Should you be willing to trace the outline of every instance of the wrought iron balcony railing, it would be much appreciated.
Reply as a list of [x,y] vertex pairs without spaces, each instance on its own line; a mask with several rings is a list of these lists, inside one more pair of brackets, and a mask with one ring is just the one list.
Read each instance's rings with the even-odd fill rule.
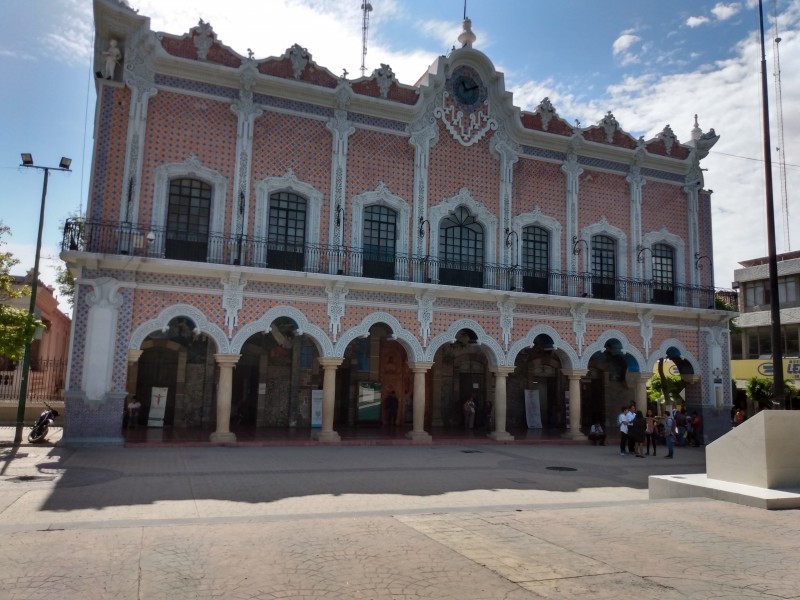
[[299,245],[243,236],[184,234],[132,225],[67,220],[64,230],[61,250],[222,264],[381,279],[403,282],[415,282],[571,297],[588,297],[621,301],[714,309],[716,298],[721,298],[731,306],[736,307],[736,292],[708,287],[663,283],[651,280],[597,277],[589,273],[545,271],[479,262],[450,261],[428,256],[406,255],[359,248],[313,244]]

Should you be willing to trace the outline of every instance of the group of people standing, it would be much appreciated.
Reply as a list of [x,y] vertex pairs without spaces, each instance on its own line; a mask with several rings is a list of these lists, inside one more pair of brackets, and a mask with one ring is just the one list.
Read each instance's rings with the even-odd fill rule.
[[652,455],[656,456],[658,440],[663,436],[665,440],[667,451],[665,458],[673,458],[675,445],[681,446],[690,445],[699,446],[702,439],[702,419],[696,410],[691,415],[687,415],[685,408],[667,413],[663,420],[663,426],[650,409],[644,416],[636,407],[635,403],[631,403],[630,407],[621,407],[617,422],[620,432],[620,455],[626,456],[630,454],[640,457],[650,455],[650,449],[652,444]]
[[[620,455],[625,456],[633,454],[637,457],[643,458],[650,455],[652,446],[652,455],[657,457],[657,447],[659,436],[659,427],[658,418],[649,409],[645,416],[641,410],[637,410],[634,402],[628,407],[622,406],[617,421],[620,433]],[[669,433],[671,428],[665,419],[664,428],[664,434],[667,439],[667,454],[664,458],[673,458],[672,440]],[[668,419],[673,419],[668,414]]]

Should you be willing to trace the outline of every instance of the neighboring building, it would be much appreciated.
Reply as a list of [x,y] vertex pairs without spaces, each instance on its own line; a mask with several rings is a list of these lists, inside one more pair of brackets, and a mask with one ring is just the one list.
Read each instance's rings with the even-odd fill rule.
[[[769,269],[769,257],[740,261],[741,268],[734,272],[734,288],[738,289],[739,309],[740,315],[733,321],[742,331],[731,339],[732,375],[739,389],[744,390],[747,381],[754,376],[771,378],[773,374]],[[792,383],[795,389],[800,389],[800,250],[777,255],[778,283],[784,376],[785,381]]]
[[[43,322],[45,328],[38,330],[31,345],[30,363],[31,371],[28,384],[27,397],[32,400],[59,400],[63,398],[70,333],[71,319],[60,310],[58,301],[55,297],[53,288],[39,281],[37,290],[35,310],[37,318]],[[4,356],[0,356],[0,400],[18,402],[22,367],[22,360],[14,362]],[[30,307],[30,296],[22,296],[8,301],[9,305],[27,312]],[[31,276],[13,276],[12,288],[18,289],[30,284]]]
[[487,427],[489,401],[493,403],[493,438],[508,439],[507,431],[526,427],[526,402],[539,402],[542,425],[576,437],[595,419],[611,425],[621,405],[635,399],[645,409],[647,381],[658,358],[670,356],[684,375],[688,408],[704,411],[709,438],[728,425],[718,409],[731,403],[730,391],[710,376],[718,368],[729,378],[728,314],[714,309],[713,273],[702,262],[712,254],[710,191],[704,189],[700,161],[719,138],[695,125],[689,142],[681,144],[669,126],[649,141],[627,134],[609,111],[595,126],[570,125],[545,98],[531,113],[514,106],[503,77],[473,43],[467,20],[457,49],[436,59],[414,86],[398,82],[388,64],[354,81],[331,73],[298,44],[271,58],[242,57],[221,43],[203,20],[185,35],[154,34],[147,19],[115,0],[95,0],[97,105],[92,181],[86,221],[67,224],[62,255],[78,277],[64,443],[118,443],[125,392],[137,393],[145,414],[166,396],[166,426],[213,429],[213,441],[232,441],[229,424],[309,429],[320,418],[319,440],[337,441],[337,427],[387,419],[385,399],[393,390],[399,400],[397,420],[417,442],[430,440],[430,431],[464,427],[463,402],[472,394],[477,405],[476,427]]

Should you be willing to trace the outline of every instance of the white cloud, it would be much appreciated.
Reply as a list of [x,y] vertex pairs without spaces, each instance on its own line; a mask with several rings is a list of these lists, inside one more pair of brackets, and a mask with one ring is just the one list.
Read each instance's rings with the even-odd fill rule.
[[626,31],[621,34],[614,42],[612,46],[612,51],[615,56],[627,52],[635,43],[639,42],[641,38],[635,35],[630,31]]
[[741,5],[738,3],[725,4],[720,2],[715,5],[711,10],[712,14],[719,20],[726,20],[736,15],[741,9]]
[[92,51],[93,28],[91,7],[89,3],[76,0],[68,0],[63,20],[58,23],[57,29],[46,33],[41,41],[43,47],[47,52],[48,57],[70,65],[82,65],[86,63]]
[[693,16],[686,19],[686,25],[691,28],[695,28],[702,25],[706,24],[710,22],[710,18],[703,16]]

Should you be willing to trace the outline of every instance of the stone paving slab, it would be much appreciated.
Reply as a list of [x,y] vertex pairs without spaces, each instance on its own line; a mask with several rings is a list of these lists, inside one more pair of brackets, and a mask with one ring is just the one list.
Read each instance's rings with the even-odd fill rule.
[[800,583],[796,549],[800,548],[800,511],[766,511],[709,499],[648,500],[647,480],[652,475],[705,472],[702,449],[677,449],[675,460],[621,458],[614,448],[525,446],[435,447],[68,449],[45,446],[0,447],[0,600],[63,599],[335,599],[521,600],[530,598],[741,599],[799,599]]

